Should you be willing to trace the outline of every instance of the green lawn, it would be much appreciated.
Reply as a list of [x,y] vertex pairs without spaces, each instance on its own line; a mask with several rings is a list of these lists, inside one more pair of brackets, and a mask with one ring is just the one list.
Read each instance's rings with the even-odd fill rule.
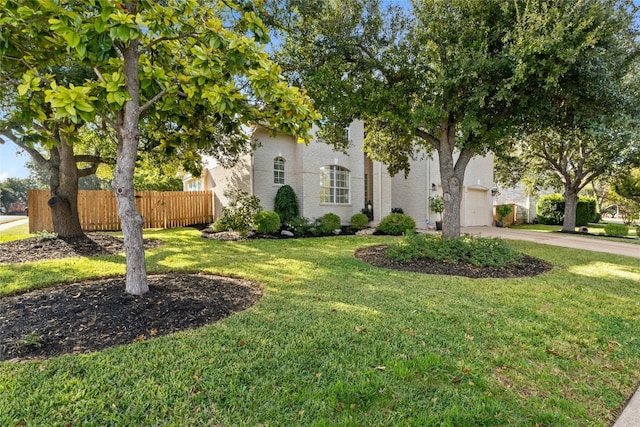
[[[225,242],[201,239],[195,229],[144,233],[165,241],[164,246],[146,252],[150,272],[175,270],[198,271],[244,277],[263,283],[266,294],[254,307],[210,326],[90,354],[23,363],[0,362],[0,425],[82,425],[347,426],[444,425],[459,426],[610,425],[640,381],[640,266],[637,259],[544,246],[526,242],[512,242],[517,249],[555,264],[554,270],[539,277],[518,279],[470,279],[399,272],[375,268],[355,259],[352,252],[361,246],[392,242],[395,238],[379,236]],[[123,256],[0,265],[0,293],[124,272]]]
[[[509,228],[519,230],[543,232],[556,232],[562,230],[562,226],[554,225],[528,224],[509,225]],[[585,235],[585,238],[599,238],[616,241],[622,241],[618,238],[605,236],[604,228],[604,224],[588,224],[588,233],[597,236]],[[636,233],[636,227],[630,226],[629,228],[628,237],[635,238],[639,236]],[[640,244],[640,240],[636,239],[629,239],[624,242],[629,243]],[[576,227],[575,231],[578,231],[579,227]]]

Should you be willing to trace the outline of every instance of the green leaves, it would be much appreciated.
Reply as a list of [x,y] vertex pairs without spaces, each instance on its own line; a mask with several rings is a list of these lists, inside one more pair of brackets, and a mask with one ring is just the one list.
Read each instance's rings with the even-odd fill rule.
[[54,111],[54,115],[56,119],[69,119],[72,123],[77,124],[82,121],[87,122],[92,121],[95,115],[95,110],[92,104],[97,98],[90,95],[91,87],[77,87],[72,84],[68,88],[52,83],[51,89],[45,91],[45,101],[49,102]]

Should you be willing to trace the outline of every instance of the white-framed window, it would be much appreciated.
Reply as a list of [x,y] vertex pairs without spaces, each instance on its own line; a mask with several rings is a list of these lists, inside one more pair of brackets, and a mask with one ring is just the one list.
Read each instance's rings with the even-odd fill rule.
[[276,157],[273,161],[273,185],[285,185],[285,159],[281,157]]
[[350,183],[350,171],[344,167],[333,165],[330,165],[321,167],[320,188],[320,203],[345,204],[350,203],[350,197],[349,193]]
[[202,179],[195,179],[193,180],[188,182],[187,185],[187,191],[202,191],[203,189],[203,184]]

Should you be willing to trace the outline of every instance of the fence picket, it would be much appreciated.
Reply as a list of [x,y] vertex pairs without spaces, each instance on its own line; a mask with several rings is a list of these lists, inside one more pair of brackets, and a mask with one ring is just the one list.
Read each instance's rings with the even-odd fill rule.
[[[182,192],[183,191],[163,192],[148,191],[146,192],[136,192],[136,205],[144,220],[143,228],[172,228],[212,222],[214,217],[212,193],[208,191]],[[117,231],[121,229],[115,197],[112,191],[86,190],[80,190],[78,196],[78,208],[81,225],[84,231]],[[48,190],[29,190],[28,194],[29,222],[29,232],[34,233],[40,231],[53,231],[53,227],[50,210],[47,204],[51,194]]]

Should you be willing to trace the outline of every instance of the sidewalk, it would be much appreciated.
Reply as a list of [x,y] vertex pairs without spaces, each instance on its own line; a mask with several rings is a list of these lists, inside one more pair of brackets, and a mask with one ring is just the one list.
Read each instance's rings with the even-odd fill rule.
[[10,228],[28,223],[28,218],[24,216],[10,216],[2,215],[0,218],[0,231],[5,230]]
[[621,241],[614,241],[594,238],[567,233],[551,232],[542,232],[515,230],[507,228],[489,227],[463,227],[461,231],[463,234],[467,234],[484,237],[499,237],[504,239],[529,241],[537,243],[570,248],[594,251],[640,258],[640,244],[628,243]]
[[[499,237],[504,239],[529,241],[549,245],[621,255],[640,258],[640,245],[636,244],[593,238],[565,233],[551,232],[541,232],[514,230],[508,228],[488,227],[462,227],[461,233],[484,237]],[[640,427],[640,387],[632,397],[615,423],[612,427]]]

